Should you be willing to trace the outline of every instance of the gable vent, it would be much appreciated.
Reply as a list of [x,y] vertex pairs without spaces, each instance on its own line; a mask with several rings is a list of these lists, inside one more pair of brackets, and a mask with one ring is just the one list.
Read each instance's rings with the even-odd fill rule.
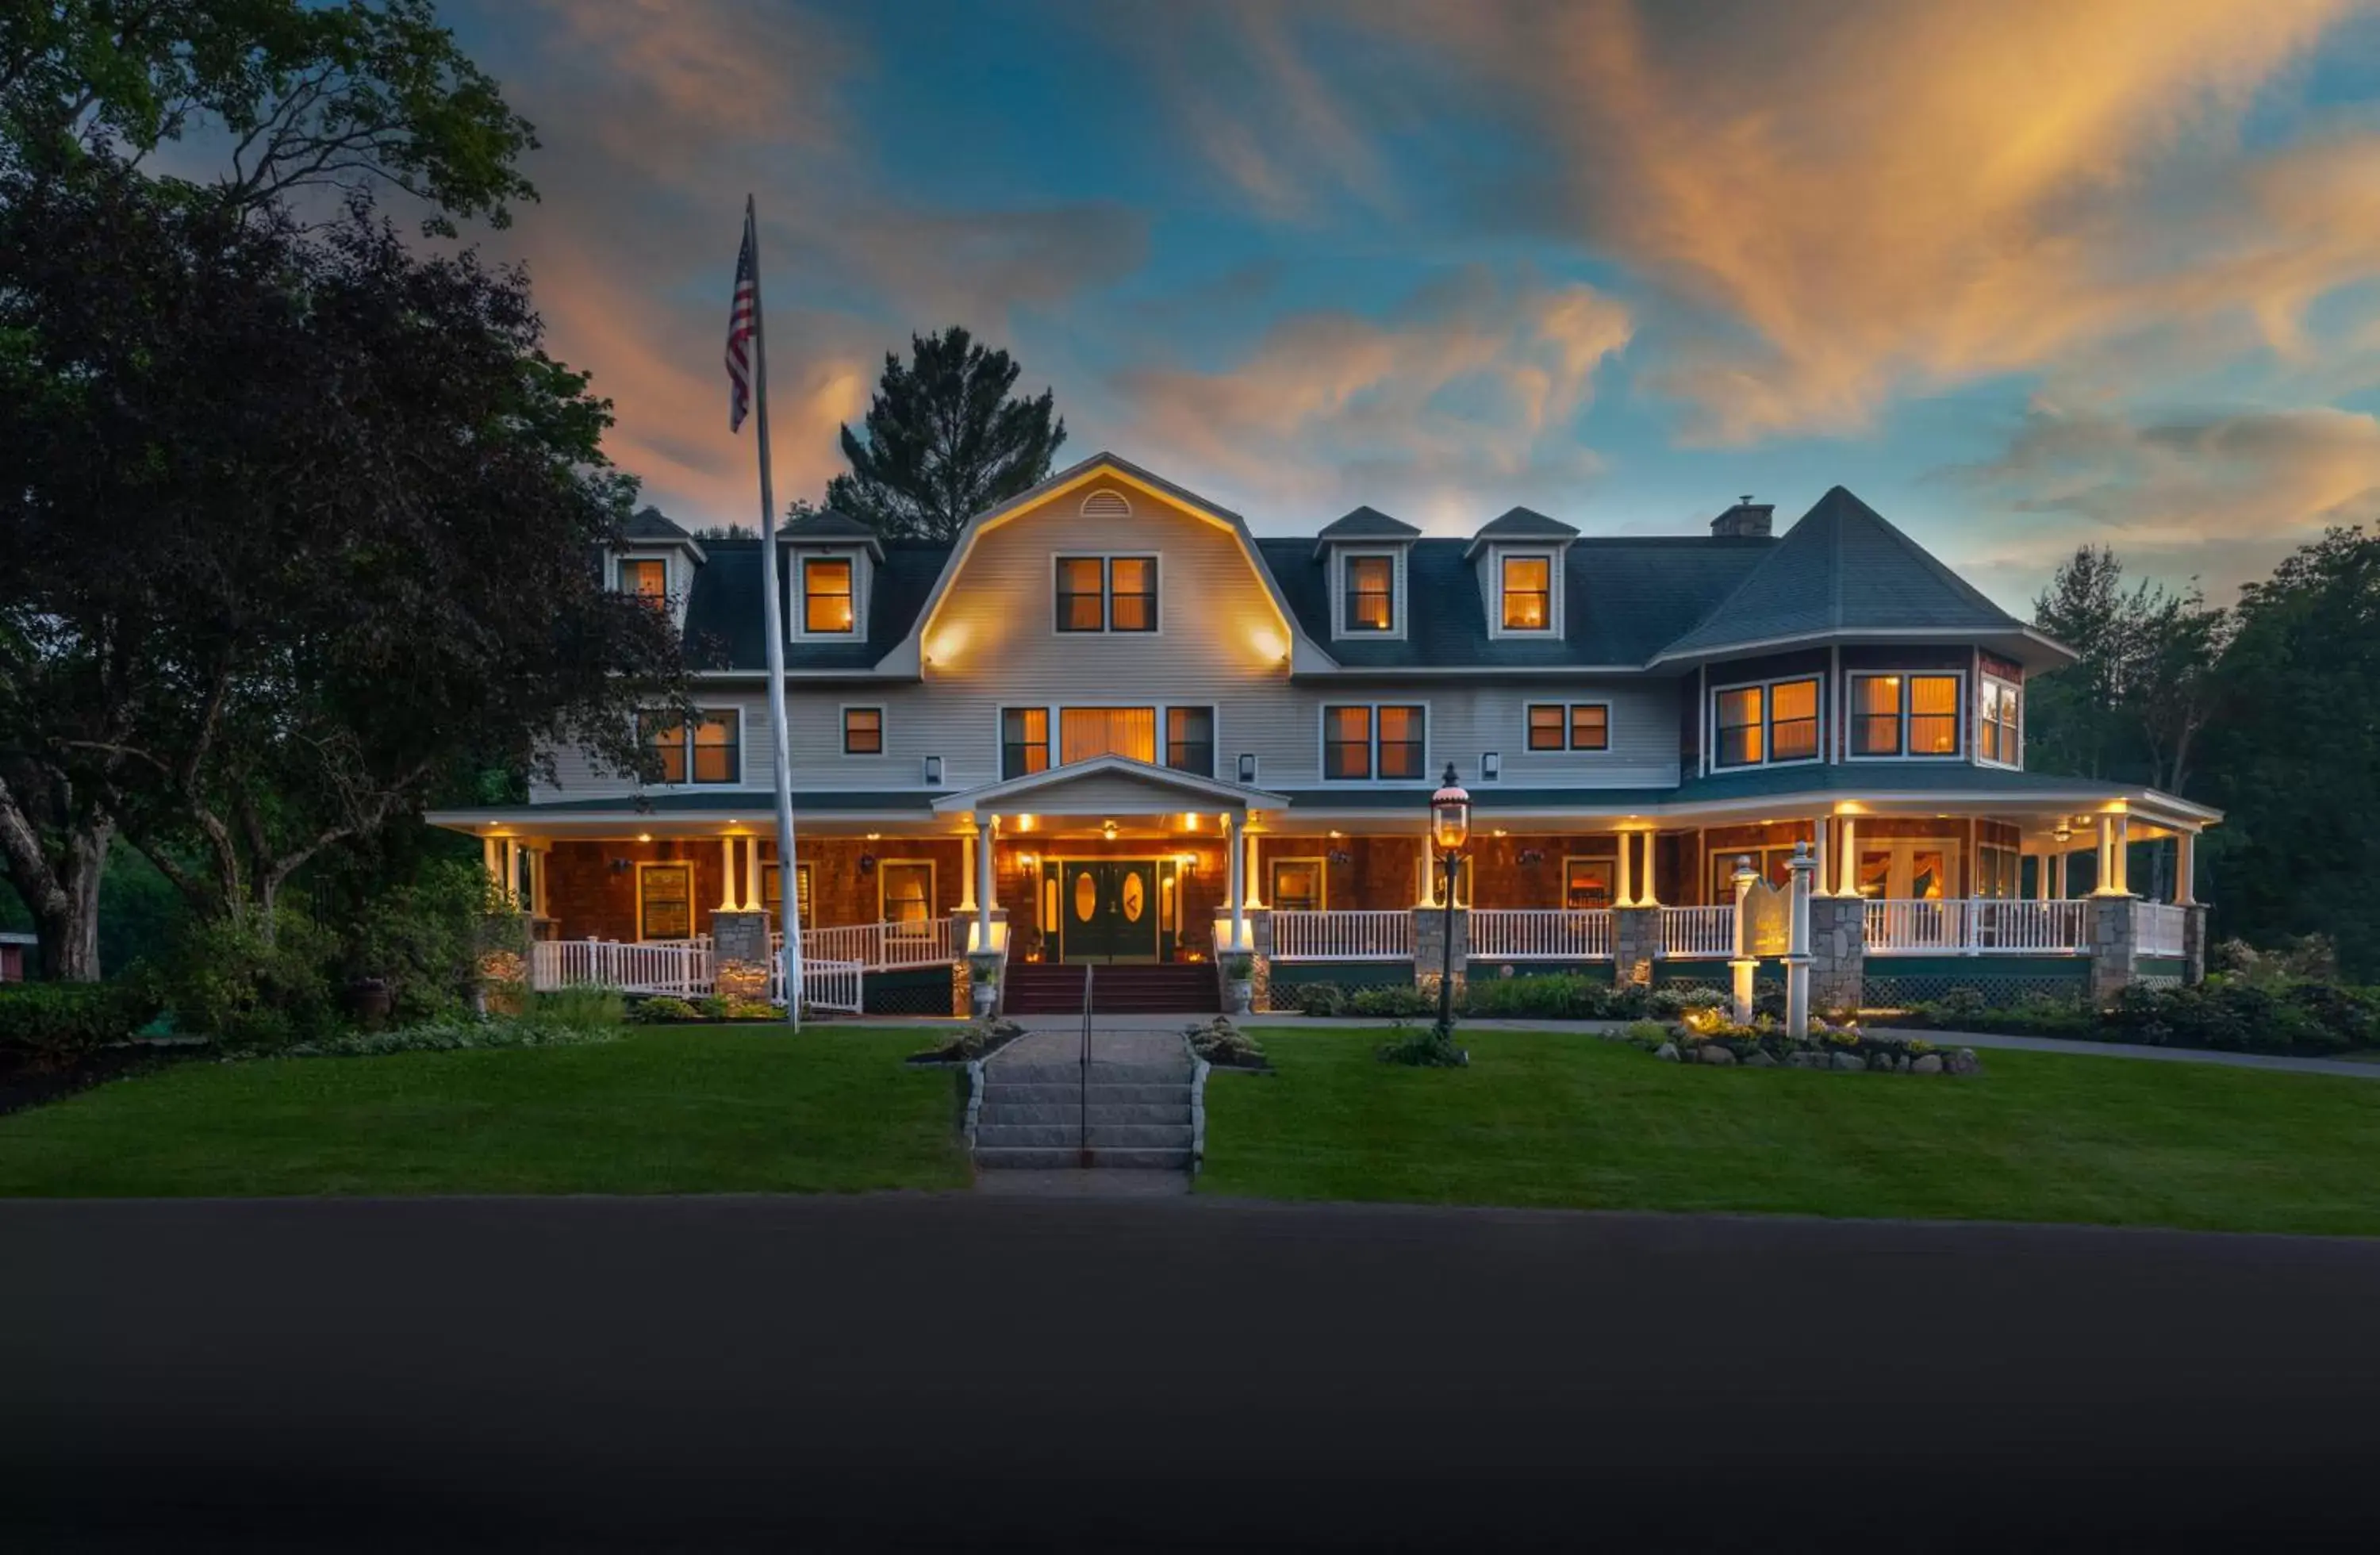
[[1084,499],[1080,507],[1081,516],[1095,518],[1125,518],[1131,516],[1132,510],[1128,502],[1121,493],[1109,488],[1091,492]]

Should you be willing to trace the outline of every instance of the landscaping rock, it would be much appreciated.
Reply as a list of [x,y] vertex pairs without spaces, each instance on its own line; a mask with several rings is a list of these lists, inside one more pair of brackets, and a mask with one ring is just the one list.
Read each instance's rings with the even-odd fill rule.
[[1961,1048],[1951,1054],[1946,1067],[1947,1072],[1955,1075],[1973,1075],[1980,1072],[1980,1061],[1973,1049]]
[[1831,1067],[1837,1072],[1854,1072],[1863,1070],[1865,1066],[1857,1055],[1847,1052],[1839,1052],[1831,1056]]
[[1680,1058],[1680,1051],[1674,1042],[1664,1042],[1654,1051],[1657,1059],[1669,1062],[1678,1062]]
[[1777,1067],[1777,1061],[1764,1051],[1755,1051],[1742,1061],[1747,1067]]
[[1871,1055],[1867,1065],[1872,1071],[1890,1073],[1892,1068],[1892,1061],[1889,1055],[1882,1053]]
[[1941,1073],[1945,1065],[1940,1055],[1929,1053],[1917,1058],[1910,1065],[1911,1074],[1930,1075]]
[[1732,1065],[1737,1062],[1734,1054],[1728,1049],[1717,1043],[1706,1043],[1697,1049],[1697,1060],[1703,1063],[1718,1065]]

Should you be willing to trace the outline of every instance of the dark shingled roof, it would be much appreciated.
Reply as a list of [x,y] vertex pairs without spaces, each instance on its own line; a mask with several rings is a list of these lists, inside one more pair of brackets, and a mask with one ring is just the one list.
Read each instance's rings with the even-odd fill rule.
[[1418,537],[1422,530],[1367,505],[1360,505],[1321,529],[1314,538],[1317,543],[1366,540],[1405,541]]
[[[766,668],[766,645],[762,626],[759,541],[749,539],[710,541],[708,564],[698,571],[687,605],[686,628],[688,647],[699,668],[759,671]],[[829,643],[793,641],[786,646],[785,663],[790,671],[868,670],[904,639],[930,593],[952,548],[948,542],[894,540],[883,542],[883,553],[868,590],[866,631],[851,641]],[[781,584],[791,590],[790,580],[781,575]]]
[[1331,638],[1327,566],[1305,538],[1257,537],[1257,543],[1305,631],[1344,666],[1358,668],[1441,667],[1483,669],[1642,665],[1670,642],[1682,623],[1699,620],[1778,543],[1767,540],[1713,540],[1702,537],[1581,538],[1567,547],[1563,568],[1566,640],[1489,638],[1486,605],[1475,569],[1465,558],[1465,540],[1423,539],[1413,543],[1407,557],[1406,631],[1402,640]]
[[2022,626],[1840,485],[1821,497],[1739,588],[1699,618],[1700,624],[1667,646],[1662,656],[1687,656],[1743,648],[1784,638],[1844,630],[1941,629],[2016,632]]
[[623,538],[632,541],[693,543],[693,538],[689,532],[666,516],[656,507],[649,505],[633,514],[623,529]]
[[1481,528],[1473,537],[1465,556],[1475,555],[1481,547],[1493,542],[1538,541],[1565,541],[1576,538],[1580,532],[1576,528],[1522,506],[1516,505]]
[[779,527],[778,533],[789,540],[835,541],[857,540],[880,546],[882,538],[874,528],[836,510],[821,509]]

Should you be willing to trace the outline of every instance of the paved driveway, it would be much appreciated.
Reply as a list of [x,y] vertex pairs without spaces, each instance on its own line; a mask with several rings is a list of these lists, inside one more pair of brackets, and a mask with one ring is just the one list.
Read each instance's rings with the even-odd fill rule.
[[1780,1549],[1822,1537],[1909,1547],[2176,1547],[2199,1535],[2268,1548],[2380,1520],[2370,1452],[2380,1403],[2380,1243],[2078,1230],[1162,1201],[1133,1204],[898,1196],[858,1198],[0,1203],[0,1545],[32,1549],[112,1529],[137,1546],[170,1528],[177,1549],[286,1535],[289,1548],[813,1548],[968,1537],[1043,1547],[1487,1546],[1524,1537],[1623,1549],[1728,1537]]

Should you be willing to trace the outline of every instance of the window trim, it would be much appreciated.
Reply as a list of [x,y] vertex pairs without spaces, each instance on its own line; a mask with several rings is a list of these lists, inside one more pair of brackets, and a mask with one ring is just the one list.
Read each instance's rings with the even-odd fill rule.
[[[1607,910],[1618,905],[1617,856],[1609,854],[1565,853],[1562,856],[1560,909],[1565,911],[1585,911]],[[1587,864],[1600,866],[1605,871],[1607,903],[1605,908],[1574,908],[1570,905],[1570,875],[1573,865]]]
[[[1052,635],[1059,637],[1119,636],[1136,638],[1163,636],[1164,597],[1162,553],[1155,551],[1053,551],[1050,571]],[[1067,596],[1059,589],[1064,562],[1098,561],[1100,567],[1101,624],[1098,628],[1067,626],[1060,601]],[[1149,605],[1151,623],[1147,628],[1119,628],[1113,625],[1115,592],[1112,564],[1120,560],[1147,562],[1150,568]]]
[[[937,861],[930,857],[900,856],[879,858],[875,872],[878,899],[878,923],[892,924],[886,911],[886,890],[891,870],[899,868],[921,866],[928,873],[928,886],[924,900],[926,911],[919,922],[921,926],[930,926],[939,916],[940,886]],[[927,930],[921,927],[917,937],[922,937]]]
[[[1959,668],[1910,669],[1883,667],[1844,670],[1840,703],[1846,711],[1841,722],[1840,746],[1843,762],[1954,762],[1970,760],[1973,735],[1966,725],[1975,714],[1971,677]],[[1896,676],[1903,683],[1898,716],[1899,749],[1890,753],[1862,753],[1856,749],[1853,688],[1857,680]],[[1911,727],[1915,714],[1912,682],[1921,678],[1948,679],[1956,686],[1957,703],[1949,715],[1960,742],[1952,751],[1916,753],[1912,748]]]
[[[678,592],[676,572],[671,553],[660,551],[624,551],[614,553],[610,582],[613,591],[632,598],[657,599],[664,604],[674,605]],[[657,596],[639,595],[621,586],[621,568],[627,564],[659,564],[662,570],[662,592]]]
[[697,864],[693,858],[638,859],[636,868],[635,902],[637,942],[648,942],[645,921],[646,908],[645,877],[648,870],[662,868],[685,869],[687,878],[686,938],[692,939],[697,933],[696,924],[701,893]]
[[[839,707],[839,722],[841,732],[843,756],[867,759],[878,759],[887,755],[886,741],[889,722],[884,705],[880,703],[843,704]],[[873,750],[855,750],[851,744],[851,717],[855,712],[872,712],[877,716],[877,747]]]
[[[1317,733],[1318,774],[1320,782],[1340,785],[1427,783],[1432,753],[1429,742],[1436,727],[1432,704],[1425,699],[1400,699],[1387,701],[1332,700],[1317,703]],[[1422,718],[1419,769],[1411,776],[1384,777],[1380,776],[1380,711],[1384,709],[1417,709]],[[1333,777],[1329,774],[1329,748],[1335,743],[1330,735],[1330,713],[1333,709],[1362,708],[1367,711],[1367,774],[1362,777]]]
[[[1742,681],[1711,684],[1705,694],[1708,771],[1714,774],[1771,768],[1825,764],[1828,752],[1827,676],[1823,671],[1812,670]],[[1815,728],[1812,752],[1806,756],[1780,759],[1774,757],[1776,716],[1773,692],[1779,686],[1806,683],[1814,686]],[[1761,758],[1751,761],[1729,761],[1721,759],[1719,701],[1726,694],[1757,689],[1761,694],[1758,727],[1761,735]]]
[[[2007,770],[2022,770],[2024,745],[2022,685],[1985,670],[1978,673],[1974,703],[1974,763]],[[2012,723],[1993,723],[1993,727],[2009,735],[2014,746],[2013,754],[1990,755],[1985,752],[1983,734],[1986,722],[1986,693],[1995,688],[2015,701],[2015,717]]]
[[[1002,704],[994,710],[994,738],[995,770],[1000,775],[999,781],[1008,781],[1012,776],[1022,777],[1052,771],[1059,767],[1057,736],[1058,722],[1057,710],[1050,704]],[[1044,717],[1044,735],[1042,739],[1043,765],[1038,769],[1029,769],[1012,775],[1007,771],[1007,752],[1010,743],[1006,735],[1006,720],[1009,713],[1039,711]],[[1029,746],[1030,741],[1019,741],[1020,747]]]
[[[681,790],[735,788],[746,786],[748,765],[748,751],[747,710],[741,703],[720,706],[697,705],[694,710],[698,715],[714,716],[733,713],[735,723],[734,748],[735,753],[734,776],[715,782],[697,780],[692,726],[682,720],[674,725],[683,757],[684,778],[674,782],[664,777],[650,786],[674,792]],[[639,747],[644,745],[640,725],[648,713],[665,711],[659,709],[640,709],[634,714]]]
[[[1342,548],[1337,552],[1338,571],[1333,637],[1395,640],[1405,636],[1402,598],[1402,552],[1397,548],[1372,549]],[[1352,565],[1357,561],[1385,561],[1389,569],[1389,624],[1383,628],[1355,625],[1350,613],[1355,591],[1350,588]]]
[[[817,551],[798,553],[795,559],[795,573],[796,637],[803,638],[853,638],[860,636],[864,619],[861,588],[862,568],[856,553]],[[851,625],[840,630],[813,628],[808,625],[809,569],[814,564],[841,563],[846,569]]]
[[[1168,771],[1180,771],[1213,780],[1221,742],[1220,704],[1185,701],[1175,703],[1160,703],[1157,711],[1156,765]],[[1188,712],[1202,711],[1207,712],[1208,735],[1206,744],[1208,760],[1205,770],[1175,766],[1172,759],[1171,719],[1176,711]]]
[[1315,910],[1327,911],[1330,893],[1328,857],[1321,855],[1267,856],[1265,884],[1267,892],[1266,901],[1273,910],[1280,910],[1280,895],[1277,889],[1277,872],[1282,865],[1310,864],[1314,867],[1318,886]]
[[[1493,636],[1534,638],[1559,636],[1561,628],[1560,600],[1563,573],[1560,555],[1556,549],[1517,546],[1494,548],[1492,553],[1495,584],[1493,608],[1490,619]],[[1542,627],[1514,626],[1506,622],[1506,569],[1512,561],[1543,561],[1547,569],[1545,624]]]

